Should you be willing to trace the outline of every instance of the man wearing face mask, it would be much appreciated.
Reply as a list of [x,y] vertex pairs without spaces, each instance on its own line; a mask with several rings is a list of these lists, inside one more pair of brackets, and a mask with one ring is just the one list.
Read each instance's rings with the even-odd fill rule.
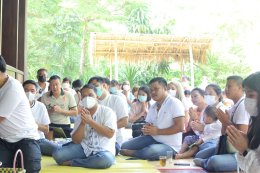
[[119,91],[119,84],[117,80],[111,80],[109,90],[110,94],[114,94],[120,96],[125,99],[126,99],[126,97],[123,93]]
[[35,122],[31,112],[29,103],[27,99],[22,86],[21,83],[12,77],[7,75],[6,70],[6,63],[3,57],[0,54],[0,159],[3,167],[13,167],[13,162],[14,154],[19,148],[23,152],[24,160],[24,165],[27,173],[36,173],[40,171],[41,167],[41,153],[40,148],[36,140],[40,139],[37,130],[37,126]]
[[37,86],[38,84],[37,88],[39,88],[36,96],[36,100],[40,99],[44,93],[48,92],[49,87],[49,83],[47,81],[48,73],[47,75],[47,70],[43,68],[42,68],[38,70],[37,73],[37,81],[38,79]]
[[53,153],[53,157],[58,164],[61,165],[81,167],[100,169],[104,169],[110,167],[114,163],[115,159],[115,132],[117,128],[116,125],[116,116],[112,110],[108,107],[98,104],[97,100],[97,96],[98,92],[95,86],[91,84],[86,84],[81,90],[82,99],[80,103],[81,111],[75,124],[74,128],[72,132],[72,139],[73,143],[71,143],[65,146]]
[[53,151],[54,151],[61,146],[52,142],[46,139],[44,134],[47,134],[49,131],[49,127],[50,121],[48,113],[46,108],[44,104],[34,99],[37,93],[37,85],[35,81],[31,80],[28,80],[23,83],[23,87],[26,95],[29,101],[32,113],[36,123],[37,123],[38,127],[38,131],[40,138],[38,141],[41,151],[42,155],[52,156]]
[[119,96],[112,94],[111,94],[104,88],[105,84],[103,83],[105,83],[103,78],[98,76],[96,76],[89,79],[88,84],[92,84],[96,87],[97,91],[97,97],[100,104],[111,108],[115,113],[117,118],[117,125],[116,142],[116,154],[118,154],[121,145],[123,141],[123,137],[122,132],[123,128],[127,126],[128,122],[128,113],[127,104],[126,100]]

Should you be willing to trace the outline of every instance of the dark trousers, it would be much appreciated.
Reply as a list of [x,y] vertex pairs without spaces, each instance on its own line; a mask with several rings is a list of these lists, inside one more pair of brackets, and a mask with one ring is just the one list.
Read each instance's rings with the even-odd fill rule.
[[[26,173],[36,173],[40,172],[41,168],[41,153],[40,148],[36,140],[26,138],[14,143],[10,143],[4,140],[0,139],[0,160],[2,163],[2,167],[7,167],[12,168],[13,166],[13,162],[14,156],[17,150],[21,149],[23,153],[24,162],[24,166],[26,170]],[[19,159],[17,159],[18,167],[21,167],[20,162],[20,157],[16,157]]]

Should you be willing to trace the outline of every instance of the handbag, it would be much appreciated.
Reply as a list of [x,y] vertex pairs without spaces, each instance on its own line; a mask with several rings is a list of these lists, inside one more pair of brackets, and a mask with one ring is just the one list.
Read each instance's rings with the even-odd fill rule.
[[143,134],[141,130],[146,123],[145,121],[141,121],[137,122],[133,124],[132,125],[132,134],[133,138],[136,137],[144,135]]
[[[13,162],[13,168],[0,167],[0,173],[26,173],[26,169],[25,171],[24,166],[23,154],[21,150],[19,149],[18,149],[15,154],[15,156]],[[16,163],[18,154],[20,154],[21,162],[21,168],[16,168]]]

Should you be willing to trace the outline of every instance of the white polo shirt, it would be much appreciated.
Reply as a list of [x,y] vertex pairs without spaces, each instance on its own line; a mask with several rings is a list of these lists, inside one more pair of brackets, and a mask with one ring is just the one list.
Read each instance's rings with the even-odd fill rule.
[[[95,154],[100,151],[108,151],[112,153],[113,154],[115,154],[115,148],[116,136],[115,134],[112,138],[108,138],[99,134],[97,131],[87,124],[85,127],[84,139],[82,140],[81,145],[83,147],[86,157],[88,157],[91,153]],[[99,105],[96,111],[93,116],[93,120],[97,123],[103,126],[105,126],[116,131],[117,129],[117,122],[115,114],[112,110],[111,108],[105,106]],[[71,134],[74,134],[81,122],[81,118],[82,117],[78,116],[74,126],[74,128]]]
[[[49,125],[50,123],[50,121],[48,113],[46,108],[44,104],[38,101],[35,101],[31,108],[32,113],[36,123],[44,125]],[[38,130],[39,135],[41,139],[46,137],[42,131]]]
[[[173,119],[179,117],[184,117],[184,108],[183,104],[179,99],[175,98],[172,97],[168,95],[165,99],[158,113],[157,110],[157,102],[151,106],[148,112],[146,119],[147,122],[152,123],[160,129],[163,129],[168,128],[173,125]],[[157,135],[153,136],[154,139],[159,142],[163,143],[172,147],[175,151],[179,151],[181,147],[182,141],[182,132],[180,132],[175,134],[169,135]]]
[[[106,106],[110,108],[115,112],[117,119],[117,121],[121,119],[121,118],[128,117],[128,106],[126,100],[121,97],[117,95],[110,94],[103,99],[104,100],[99,100],[99,103],[102,105]],[[122,144],[123,140],[122,130],[125,128],[121,128],[117,130],[116,137],[116,142],[120,145]]]
[[17,142],[25,138],[35,139],[38,140],[39,136],[37,130],[37,124],[36,124],[32,114],[28,100],[26,96],[23,88],[20,82],[13,78],[9,76],[7,82],[0,89],[0,116],[5,118],[0,124],[0,137],[8,142],[13,143]]
[[[245,110],[244,100],[245,96],[244,96],[240,98],[238,102],[229,109],[228,110],[229,116],[231,121],[235,124],[241,124],[248,125],[250,121],[250,117],[249,113]],[[233,115],[233,119],[232,117]]]

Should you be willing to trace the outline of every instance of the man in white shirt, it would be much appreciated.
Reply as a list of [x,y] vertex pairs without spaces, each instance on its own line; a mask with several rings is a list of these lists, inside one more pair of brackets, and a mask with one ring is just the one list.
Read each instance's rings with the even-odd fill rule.
[[29,104],[28,100],[23,90],[21,83],[13,78],[7,75],[6,70],[6,63],[3,57],[0,55],[0,160],[2,163],[2,167],[13,167],[13,161],[15,152],[19,149],[21,149],[23,153],[24,157],[24,165],[27,173],[36,173],[40,171],[41,167],[41,153],[40,148],[36,140],[40,139],[37,130],[37,126],[32,115]]
[[118,127],[116,134],[116,154],[118,154],[121,145],[123,141],[122,131],[125,126],[126,128],[128,121],[128,115],[127,104],[126,100],[119,96],[115,95],[111,95],[105,88],[105,82],[104,78],[97,76],[96,77],[92,77],[88,82],[88,84],[92,84],[96,87],[97,91],[97,97],[100,104],[111,108],[115,113],[117,117],[117,129]]
[[53,157],[58,164],[62,165],[102,169],[110,167],[114,163],[115,159],[115,132],[117,128],[116,125],[116,117],[114,113],[111,108],[98,104],[97,99],[97,92],[96,87],[90,84],[86,84],[81,90],[82,99],[80,103],[80,114],[78,117],[72,132],[72,143],[67,144],[60,149],[53,153]]
[[145,125],[142,131],[145,136],[140,136],[133,139],[122,144],[122,150],[119,152],[123,155],[131,156],[147,160],[158,160],[159,156],[166,155],[167,151],[173,151],[173,156],[180,150],[182,139],[182,133],[184,126],[184,107],[182,103],[179,99],[169,96],[167,90],[167,82],[164,78],[158,77],[153,79],[149,82],[151,94],[151,97],[156,101],[150,108],[147,115],[146,119],[147,125]]
[[49,127],[50,121],[48,113],[46,108],[44,104],[34,99],[37,93],[37,85],[35,81],[31,80],[28,80],[23,83],[23,87],[30,104],[32,113],[36,123],[37,123],[38,127],[38,131],[40,138],[38,141],[41,151],[42,155],[45,155],[52,156],[53,151],[54,151],[60,147],[61,146],[57,144],[50,141],[45,138],[45,133],[46,135],[49,131]]

